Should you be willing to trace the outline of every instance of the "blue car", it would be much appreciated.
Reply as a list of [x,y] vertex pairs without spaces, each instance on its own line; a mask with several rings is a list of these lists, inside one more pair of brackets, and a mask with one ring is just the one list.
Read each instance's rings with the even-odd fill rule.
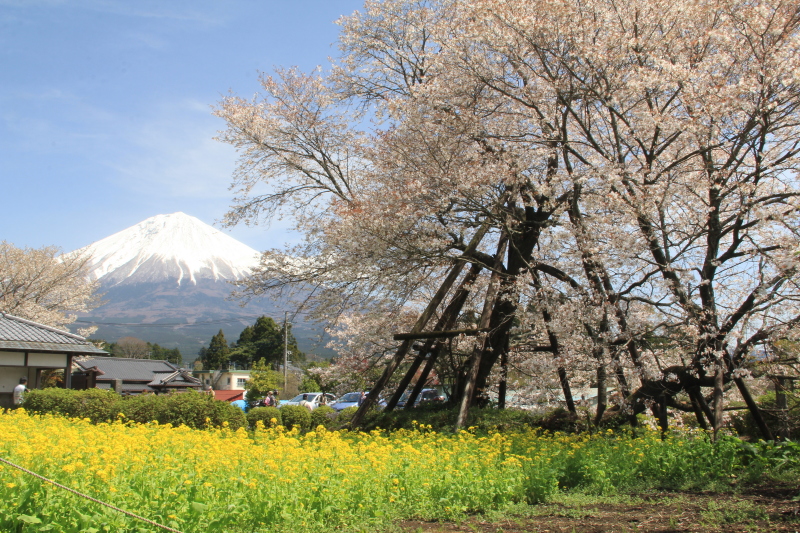
[[[329,405],[336,410],[340,411],[349,407],[357,407],[361,396],[361,392],[351,392],[342,396],[334,403]],[[381,410],[386,405],[386,401],[382,399],[379,398],[378,405]]]

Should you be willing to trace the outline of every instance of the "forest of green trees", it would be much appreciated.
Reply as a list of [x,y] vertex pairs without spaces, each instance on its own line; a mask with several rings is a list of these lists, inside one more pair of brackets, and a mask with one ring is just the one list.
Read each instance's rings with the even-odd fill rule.
[[[260,316],[252,326],[247,326],[241,333],[237,341],[229,343],[222,329],[212,337],[208,346],[201,348],[198,355],[204,370],[215,370],[233,366],[240,369],[250,369],[254,363],[263,359],[268,366],[276,368],[284,362],[284,328],[268,316]],[[291,330],[291,325],[287,325],[287,332],[286,347],[288,354],[288,360],[295,363],[305,362],[306,355],[298,349],[297,342]]]

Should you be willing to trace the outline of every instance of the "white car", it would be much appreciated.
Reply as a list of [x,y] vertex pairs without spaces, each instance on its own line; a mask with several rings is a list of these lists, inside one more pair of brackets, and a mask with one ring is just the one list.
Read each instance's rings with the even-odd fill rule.
[[311,393],[302,393],[285,403],[284,405],[301,405],[303,401],[310,403],[312,410],[321,405],[329,405],[335,401],[335,397],[331,394],[324,394],[320,392],[313,392]]

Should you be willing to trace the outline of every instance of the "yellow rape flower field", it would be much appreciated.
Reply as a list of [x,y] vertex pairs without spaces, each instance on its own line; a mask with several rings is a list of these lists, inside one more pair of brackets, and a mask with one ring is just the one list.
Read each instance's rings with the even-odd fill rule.
[[[381,529],[398,520],[450,520],[519,503],[535,504],[546,500],[559,490],[574,488],[605,494],[646,481],[687,486],[695,481],[730,477],[744,466],[735,439],[712,446],[704,434],[682,434],[662,441],[654,431],[635,436],[608,431],[589,436],[529,432],[476,434],[472,431],[444,435],[419,426],[412,430],[364,433],[325,430],[321,427],[303,435],[279,427],[252,431],[220,429],[197,430],[156,424],[136,425],[120,421],[95,425],[86,420],[30,415],[21,410],[0,414],[0,457],[95,498],[183,532],[239,532],[312,531]],[[58,488],[10,466],[0,464],[0,531],[112,532],[157,531],[162,530]]]

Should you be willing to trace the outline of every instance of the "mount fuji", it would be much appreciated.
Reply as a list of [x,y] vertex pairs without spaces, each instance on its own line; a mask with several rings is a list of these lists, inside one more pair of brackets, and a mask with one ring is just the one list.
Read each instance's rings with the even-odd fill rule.
[[[193,360],[201,346],[207,343],[222,328],[228,341],[235,341],[242,330],[262,315],[272,316],[280,324],[284,314],[279,302],[266,299],[253,300],[244,307],[229,298],[234,287],[230,282],[245,278],[259,262],[260,253],[194,217],[179,212],[167,215],[157,215],[72,253],[89,255],[90,276],[99,281],[104,304],[78,319],[76,326],[96,325],[98,329],[94,337],[114,341],[126,336],[133,336],[169,348],[179,347],[186,362]],[[294,324],[293,331],[301,350],[308,352],[325,352],[313,338],[319,333],[310,324]]]
[[178,212],[168,215],[158,215],[76,251],[91,256],[91,275],[107,286],[128,285],[141,283],[168,282],[180,285],[188,283],[196,285],[200,280],[223,281],[234,281],[247,276],[258,263],[260,253],[194,217]]

